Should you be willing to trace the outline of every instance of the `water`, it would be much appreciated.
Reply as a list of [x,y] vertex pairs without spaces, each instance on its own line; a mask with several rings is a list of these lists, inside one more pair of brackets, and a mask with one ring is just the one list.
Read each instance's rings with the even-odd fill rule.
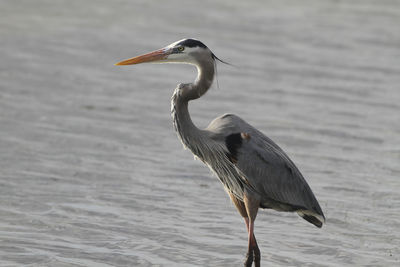
[[191,81],[195,76],[193,67],[176,65],[151,65],[115,67],[114,62],[159,48],[185,37],[195,37],[206,43],[217,56],[237,66],[218,65],[218,83],[201,99],[191,104],[190,109],[194,122],[203,128],[216,116],[228,112],[236,113],[275,140],[291,157],[303,173],[316,195],[327,218],[327,224],[319,230],[294,214],[260,211],[256,221],[256,234],[261,249],[263,266],[398,266],[400,261],[400,119],[400,3],[396,1],[251,1],[240,3],[229,1],[111,1],[9,1],[0,2],[0,266],[241,266],[246,251],[247,237],[244,224],[219,182],[189,151],[184,151],[173,130],[169,111],[171,94],[177,83]]

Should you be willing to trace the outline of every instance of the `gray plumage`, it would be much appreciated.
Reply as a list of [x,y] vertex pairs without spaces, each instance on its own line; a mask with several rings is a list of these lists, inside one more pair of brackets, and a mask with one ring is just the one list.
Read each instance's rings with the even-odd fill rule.
[[249,248],[245,265],[251,267],[254,255],[256,266],[260,266],[260,252],[254,234],[254,221],[259,207],[272,209],[280,211],[295,211],[306,220],[315,225],[321,227],[325,219],[322,211],[312,191],[298,169],[281,148],[265,135],[234,114],[225,114],[213,120],[207,128],[203,130],[198,129],[193,123],[188,111],[188,102],[204,95],[210,87],[214,77],[217,57],[200,41],[193,39],[185,39],[174,43],[162,49],[117,63],[117,65],[126,65],[146,62],[167,63],[183,63],[195,65],[198,71],[198,75],[194,83],[182,83],[178,85],[173,94],[171,102],[171,113],[175,129],[184,146],[192,151],[194,155],[206,164],[216,175],[222,183],[238,210],[245,220],[249,235]]
[[309,215],[315,216],[318,221],[312,222],[321,228],[324,217],[323,213],[313,193],[307,183],[298,169],[281,148],[269,138],[237,116],[231,114],[227,114],[217,118],[206,128],[212,139],[226,139],[229,135],[237,133],[244,133],[248,135],[248,138],[243,138],[241,143],[237,150],[236,163],[231,162],[237,173],[234,177],[240,177],[247,182],[242,183],[246,189],[250,191],[258,197],[262,208],[269,208],[280,211],[299,211],[301,217],[305,213]]
[[[188,112],[188,102],[203,96],[211,85],[215,71],[215,60],[197,52],[193,55],[198,55],[195,64],[198,69],[198,76],[194,83],[184,84],[179,84],[172,97],[171,106],[171,113],[173,118],[175,129],[184,146],[188,148],[214,172],[227,190],[235,195],[238,199],[243,200],[244,189],[250,192],[259,199],[262,208],[269,208],[280,211],[299,211],[299,215],[304,218],[304,214],[315,217],[315,221],[308,217],[308,221],[321,228],[324,219],[324,215],[312,191],[298,169],[281,148],[269,138],[237,116],[230,114],[223,115],[213,120],[207,128],[203,130],[198,129],[193,123]],[[237,158],[235,163],[229,159],[229,150],[226,144],[226,138],[231,134],[248,134],[250,139],[243,139],[237,150]],[[201,52],[207,53],[209,48],[199,48]]]

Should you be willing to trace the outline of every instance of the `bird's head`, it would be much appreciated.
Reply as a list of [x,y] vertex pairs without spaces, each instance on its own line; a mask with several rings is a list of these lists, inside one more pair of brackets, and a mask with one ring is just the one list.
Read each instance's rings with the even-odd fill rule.
[[202,61],[214,62],[216,60],[222,61],[213,54],[209,48],[200,41],[195,39],[183,39],[158,50],[142,55],[135,57],[116,63],[115,65],[129,65],[143,63],[181,63],[192,64],[196,65]]

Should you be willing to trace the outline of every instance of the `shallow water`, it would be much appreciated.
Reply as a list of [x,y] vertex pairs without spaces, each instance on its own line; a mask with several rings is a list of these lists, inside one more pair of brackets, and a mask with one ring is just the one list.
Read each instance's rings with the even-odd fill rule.
[[170,96],[177,83],[191,81],[195,76],[193,67],[174,65],[146,65],[121,68],[112,65],[119,60],[158,48],[185,37],[195,37],[205,42],[218,57],[232,63],[235,67],[219,65],[217,82],[204,98],[193,103],[190,108],[194,122],[203,128],[217,115],[228,112],[236,113],[275,140],[297,164],[315,193],[327,218],[327,224],[319,230],[294,214],[260,211],[256,221],[256,234],[262,253],[263,266],[398,266],[400,261],[400,114],[400,2],[394,1],[306,1],[301,4],[290,1],[249,1],[239,4],[232,1],[167,1],[154,3],[149,1],[6,1],[0,1],[0,266],[241,266],[246,249],[247,237],[244,224],[217,179],[188,151],[184,151],[173,130],[170,115]]

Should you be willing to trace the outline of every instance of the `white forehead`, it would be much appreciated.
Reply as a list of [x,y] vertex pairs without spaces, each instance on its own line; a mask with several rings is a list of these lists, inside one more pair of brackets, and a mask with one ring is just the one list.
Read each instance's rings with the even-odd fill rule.
[[187,39],[182,39],[180,40],[175,42],[167,46],[169,48],[175,47],[178,43],[182,42]]

